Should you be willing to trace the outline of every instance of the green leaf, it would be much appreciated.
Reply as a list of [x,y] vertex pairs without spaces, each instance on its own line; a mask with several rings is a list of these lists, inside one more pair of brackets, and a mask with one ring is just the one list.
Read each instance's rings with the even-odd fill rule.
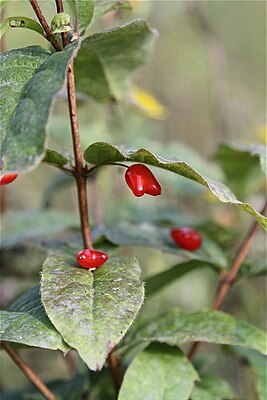
[[93,23],[102,16],[112,11],[127,9],[131,9],[131,5],[129,1],[123,0],[124,1],[118,0],[97,0],[95,3],[94,14],[91,23]]
[[144,63],[148,49],[155,34],[155,32],[150,29],[145,21],[140,18],[124,25],[102,32],[91,35],[83,41],[78,55],[75,60],[76,76],[76,86],[77,90],[88,95],[101,102],[111,100],[112,98],[121,99],[127,91],[129,78],[132,72],[138,67]]
[[51,53],[38,46],[31,46],[25,48],[12,50],[0,54],[1,66],[1,79],[0,84],[2,96],[1,97],[1,145],[7,133],[9,123],[20,101],[24,87],[34,75],[36,71],[50,55]]
[[249,323],[236,319],[230,315],[217,311],[202,311],[189,314],[186,314],[177,309],[173,309],[162,316],[144,324],[139,319],[139,324],[137,324],[137,328],[132,330],[127,336],[125,340],[126,346],[130,347],[143,342],[151,342],[155,341],[167,343],[171,345],[177,345],[184,343],[197,341],[220,344],[237,345],[250,348],[266,354],[266,336],[264,332]]
[[169,228],[157,227],[153,225],[145,223],[143,224],[133,224],[122,223],[115,226],[107,228],[104,232],[105,236],[111,243],[122,246],[139,246],[150,247],[169,253],[180,256],[181,260],[198,260],[209,264],[213,264],[220,268],[225,268],[227,265],[227,261],[221,249],[217,245],[217,244],[205,238],[200,249],[194,252],[184,250],[178,247],[171,237]]
[[67,228],[74,226],[79,226],[79,220],[74,215],[61,212],[57,210],[41,210],[37,211],[30,211],[28,212],[14,211],[6,213],[2,218],[1,230],[2,234],[1,247],[11,247],[27,239],[41,237],[47,235],[51,236],[52,233],[60,232]]
[[267,152],[266,146],[262,144],[251,144],[249,145],[233,143],[232,142],[221,144],[215,156],[215,158],[219,163],[225,175],[227,182],[232,189],[242,197],[244,197],[248,195],[259,186],[261,177],[260,170],[260,166],[265,174],[267,174],[266,168],[267,164],[266,156]]
[[35,286],[18,299],[6,310],[1,312],[0,336],[1,340],[31,346],[54,350],[58,349],[65,352],[69,350],[69,348],[63,341],[61,337],[49,320],[42,305],[40,297],[40,290],[39,286]]
[[126,149],[125,147],[112,145],[102,142],[96,142],[87,148],[84,153],[84,157],[87,162],[97,165],[104,164],[110,162],[117,162],[126,161],[143,163],[159,167],[175,173],[197,182],[206,187],[221,201],[225,203],[236,205],[249,212],[252,216],[256,218],[261,225],[267,230],[267,219],[255,210],[251,205],[239,201],[231,191],[224,185],[201,175],[188,164],[182,161],[177,161],[164,158],[154,154],[145,149],[134,150]]
[[176,279],[179,278],[185,274],[194,270],[208,266],[216,269],[216,265],[209,264],[206,262],[196,260],[192,260],[186,262],[177,264],[167,270],[157,274],[153,275],[147,279],[145,284],[146,290],[146,297],[150,296],[163,288],[167,285],[171,283]]
[[248,278],[260,276],[267,275],[267,271],[266,258],[263,258],[259,260],[249,260],[244,262],[239,270],[237,277],[238,281],[244,278]]
[[165,344],[152,344],[142,352],[136,356],[132,363],[127,370],[119,394],[118,400],[142,400],[146,399],[161,400],[185,400],[189,399],[191,393],[195,382],[198,378],[198,374],[186,357],[179,349],[171,347]]
[[6,32],[9,28],[24,28],[32,30],[44,36],[44,31],[41,25],[36,21],[34,19],[22,16],[15,16],[13,17],[9,17],[3,20],[0,25],[0,40],[2,37]]
[[247,360],[251,365],[257,380],[256,387],[257,385],[257,392],[259,396],[259,400],[266,400],[267,396],[266,375],[266,366],[267,358],[262,355],[254,351],[253,351],[246,349],[240,348],[236,348],[235,351],[236,352]]
[[69,163],[69,159],[64,155],[53,149],[47,148],[46,151],[45,156],[42,161],[42,162],[50,164],[52,164],[57,167],[59,168],[64,166]]
[[[44,156],[44,146],[46,134],[46,128],[48,121],[50,110],[55,96],[62,88],[64,84],[69,61],[72,59],[78,49],[80,41],[69,44],[63,51],[51,55],[38,47],[33,47],[11,51],[1,55],[2,63],[2,71],[4,91],[2,101],[4,111],[0,117],[3,121],[4,141],[2,147],[3,160],[3,172],[15,171],[16,172],[26,171],[38,165]],[[30,64],[31,75],[27,69]],[[19,84],[19,89],[17,89],[17,81]],[[35,68],[31,69],[33,64]],[[24,83],[20,83],[21,79]]]
[[[75,400],[83,398],[82,396],[88,391],[88,380],[86,376],[82,376],[78,375],[74,379],[68,380],[59,380],[46,383],[47,387],[56,395],[57,400]],[[43,395],[36,389],[31,386],[23,390],[9,392],[5,392],[1,398],[1,400],[44,400]]]
[[134,257],[113,259],[93,272],[75,266],[73,259],[54,256],[49,256],[44,264],[41,283],[42,289],[42,301],[50,319],[68,344],[75,348],[88,367],[93,370],[98,370],[102,368],[108,354],[125,334],[135,318],[142,304],[144,296],[143,283],[139,280],[140,272],[139,264]]
[[229,400],[236,399],[237,395],[229,385],[229,384],[222,379],[218,377],[210,375],[202,375],[200,381],[196,382],[195,386],[191,395],[191,400],[221,400],[225,399]]
[[78,31],[83,34],[87,27],[89,26],[94,14],[94,0],[65,0],[68,5],[72,14],[73,25],[75,25],[75,21],[76,21],[78,16]]

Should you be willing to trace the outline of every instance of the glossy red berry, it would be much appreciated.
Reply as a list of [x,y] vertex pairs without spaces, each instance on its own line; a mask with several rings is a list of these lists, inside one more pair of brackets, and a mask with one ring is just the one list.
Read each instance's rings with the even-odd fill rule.
[[105,253],[100,251],[87,249],[84,249],[77,253],[76,258],[77,261],[81,267],[91,270],[98,268],[105,263],[108,259],[108,255]]
[[155,177],[149,169],[145,165],[139,164],[134,164],[127,169],[125,175],[125,179],[127,184],[130,188],[136,197],[142,197],[145,193],[153,196],[157,196],[161,194],[161,187]]
[[18,175],[15,173],[12,173],[10,174],[1,175],[0,178],[0,185],[5,185],[10,183],[16,179]]
[[183,227],[179,228],[175,228],[171,230],[171,235],[175,242],[182,248],[190,251],[194,251],[200,248],[202,241],[201,235],[195,230],[191,228],[187,227]]

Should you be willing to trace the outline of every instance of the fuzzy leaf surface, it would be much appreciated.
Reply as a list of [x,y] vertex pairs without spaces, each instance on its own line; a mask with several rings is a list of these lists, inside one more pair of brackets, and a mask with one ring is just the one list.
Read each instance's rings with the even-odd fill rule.
[[74,26],[77,16],[78,18],[78,29],[79,33],[83,33],[90,24],[91,21],[93,17],[94,11],[94,0],[65,0],[68,5],[70,9],[72,16],[72,22]]
[[54,210],[38,210],[40,211],[21,212],[19,211],[7,213],[2,217],[1,232],[2,234],[1,247],[11,247],[19,243],[24,240],[41,237],[62,231],[67,228],[79,226],[79,220],[74,215]]
[[118,162],[125,161],[143,163],[158,167],[175,173],[197,182],[206,187],[221,201],[225,203],[236,205],[247,211],[267,230],[267,219],[255,210],[250,204],[239,201],[233,193],[225,185],[201,175],[186,162],[182,161],[167,159],[152,153],[146,149],[132,150],[122,146],[116,146],[103,142],[96,142],[87,148],[84,153],[84,157],[87,162],[97,165],[104,164],[110,162]]
[[[37,46],[16,50],[2,54],[2,58],[4,67],[3,82],[6,86],[3,93],[2,102],[4,109],[9,111],[4,111],[2,118],[4,118],[4,139],[2,147],[2,154],[3,172],[24,172],[38,165],[44,156],[44,149],[47,125],[50,111],[55,95],[61,90],[64,84],[69,61],[73,58],[79,47],[80,41],[69,44],[63,51],[51,55]],[[35,64],[35,53],[42,53],[44,63],[39,63],[29,77],[25,81],[25,72],[26,68],[23,62],[25,51],[32,56],[27,57],[27,65]],[[16,81],[20,81],[22,77],[23,84],[19,83],[20,91],[15,93],[15,101],[13,98],[13,92],[10,88],[16,87]]]
[[6,310],[0,312],[1,318],[0,330],[1,336],[1,340],[31,346],[54,350],[58,349],[65,352],[69,350],[69,347],[64,343],[60,334],[56,330],[48,318],[41,302],[39,286],[35,286],[20,297]]
[[145,62],[148,49],[155,34],[143,19],[137,19],[124,25],[102,32],[93,34],[84,40],[78,55],[75,60],[76,76],[76,86],[77,90],[92,97],[96,100],[102,102],[112,100],[112,98],[121,99],[127,90],[129,78],[133,71]]
[[209,375],[203,375],[200,381],[196,382],[195,386],[191,395],[191,400],[221,400],[225,399],[230,400],[234,400],[238,397],[236,394],[226,381],[218,377]]
[[246,322],[237,319],[232,316],[222,312],[216,311],[202,311],[189,314],[186,314],[177,309],[168,312],[162,316],[144,324],[139,320],[135,327],[127,336],[124,343],[128,342],[130,347],[134,344],[145,342],[151,342],[155,341],[167,343],[171,345],[177,345],[184,343],[198,341],[221,344],[235,345],[245,347],[256,350],[262,354],[266,354],[266,336],[264,332],[256,327]]
[[1,72],[1,79],[0,83],[1,93],[1,121],[1,146],[6,136],[10,121],[20,101],[24,87],[28,81],[32,78],[36,71],[50,55],[51,53],[39,46],[30,46],[24,48],[7,51],[0,54]]
[[178,247],[171,237],[169,228],[157,227],[153,225],[145,223],[143,224],[133,224],[123,223],[107,228],[104,233],[107,239],[113,244],[123,246],[141,246],[154,248],[159,250],[179,256],[183,260],[196,260],[212,264],[222,269],[227,266],[227,262],[223,253],[219,246],[215,243],[206,238],[204,238],[201,248],[194,252],[187,251]]
[[68,344],[76,349],[81,357],[91,370],[98,370],[102,368],[108,354],[126,333],[136,316],[141,306],[144,296],[143,284],[140,280],[140,270],[138,262],[134,257],[113,259],[109,261],[100,268],[93,272],[77,267],[73,259],[55,256],[51,256],[46,259],[43,268],[41,284],[42,290],[42,302],[50,319]]
[[192,391],[195,382],[198,378],[198,374],[186,357],[178,348],[174,348],[165,344],[154,343],[134,358],[134,360],[128,368],[125,375],[119,395],[118,400],[178,400],[188,400]]

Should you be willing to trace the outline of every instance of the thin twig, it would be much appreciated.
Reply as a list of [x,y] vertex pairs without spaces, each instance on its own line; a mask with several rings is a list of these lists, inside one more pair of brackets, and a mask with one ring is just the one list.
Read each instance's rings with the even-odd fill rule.
[[56,400],[56,397],[54,395],[44,383],[39,376],[35,374],[35,373],[19,355],[12,348],[7,342],[3,341],[1,343],[2,346],[11,358],[32,383],[40,392],[47,400]]
[[83,164],[83,159],[81,146],[77,113],[76,94],[75,88],[74,73],[74,64],[72,59],[69,65],[67,76],[67,82],[68,100],[72,134],[73,145],[75,161],[75,175],[77,187],[79,207],[81,226],[84,244],[85,248],[91,249],[93,248],[89,223],[89,217],[87,201],[87,193],[86,178],[87,168]]
[[[219,309],[228,292],[234,283],[238,272],[251,246],[252,242],[259,227],[259,221],[254,221],[251,226],[246,236],[239,247],[230,270],[222,276],[222,278],[218,286],[214,301],[211,308],[215,310]],[[202,342],[195,342],[189,352],[188,356],[189,360],[193,358],[198,349]],[[260,214],[264,215],[266,213],[267,201],[266,201],[260,213]]]
[[111,372],[114,384],[117,394],[118,394],[122,383],[123,377],[122,371],[121,371],[119,358],[113,353],[111,352],[108,357],[107,361]]
[[52,44],[56,51],[60,51],[62,50],[61,47],[53,34],[41,10],[36,0],[29,0],[35,12],[37,17],[45,32],[50,43]]
[[[63,13],[64,11],[63,4],[62,0],[56,0],[57,12],[58,13]],[[62,39],[63,47],[66,47],[68,44],[68,37],[67,32],[62,32],[61,37],[62,35]]]

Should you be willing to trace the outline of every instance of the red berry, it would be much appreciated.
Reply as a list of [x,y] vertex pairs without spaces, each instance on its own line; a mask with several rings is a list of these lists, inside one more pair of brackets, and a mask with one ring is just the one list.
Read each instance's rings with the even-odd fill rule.
[[142,197],[145,193],[154,196],[161,195],[161,187],[155,177],[149,169],[145,166],[141,164],[134,164],[127,169],[125,175],[125,179],[127,184],[130,188],[136,197]]
[[5,185],[10,183],[15,180],[18,175],[15,173],[12,173],[10,174],[1,175],[0,178],[0,185]]
[[76,258],[76,259],[80,266],[87,269],[92,270],[98,268],[105,263],[108,259],[108,255],[105,253],[100,251],[87,249],[84,249],[77,253]]
[[191,228],[187,227],[183,227],[179,228],[175,228],[171,230],[171,235],[175,242],[182,248],[190,251],[194,251],[200,248],[202,241],[201,235],[198,232]]

